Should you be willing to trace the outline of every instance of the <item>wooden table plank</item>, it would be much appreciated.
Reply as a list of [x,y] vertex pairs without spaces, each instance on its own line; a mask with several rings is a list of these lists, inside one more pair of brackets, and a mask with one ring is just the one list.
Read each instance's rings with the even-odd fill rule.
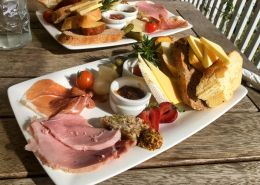
[[[214,185],[225,184],[230,184],[232,181],[232,184],[260,184],[260,161],[255,161],[253,162],[246,162],[234,163],[218,164],[202,165],[186,166],[170,167],[149,169],[135,170],[129,170],[98,184],[101,185],[129,185],[136,184],[140,185],[153,184],[191,184],[195,185],[208,184]],[[0,180],[0,184],[11,185],[43,185],[48,184],[52,185],[54,183],[47,177],[38,177],[34,178],[14,179]]]
[[[223,116],[207,127],[186,140],[165,152],[137,166],[136,168],[146,168],[168,166],[172,166],[215,163],[226,162],[245,161],[260,160],[260,137],[259,133],[260,127],[259,120],[260,112],[256,112],[254,113],[228,113]],[[26,142],[21,133],[15,119],[7,118],[9,119],[0,119],[0,178],[26,177],[28,175],[40,175],[45,174],[32,153],[24,150]]]

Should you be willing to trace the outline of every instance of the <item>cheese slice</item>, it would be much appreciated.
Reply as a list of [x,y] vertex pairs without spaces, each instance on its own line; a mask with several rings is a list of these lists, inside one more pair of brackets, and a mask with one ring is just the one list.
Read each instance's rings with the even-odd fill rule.
[[215,53],[216,56],[220,58],[219,59],[227,64],[231,63],[230,62],[230,59],[229,58],[225,52],[222,47],[215,43],[203,37],[201,37],[200,40],[203,45],[210,51],[208,52],[212,52]]
[[174,103],[172,104],[177,104],[181,102],[181,101],[177,93],[176,88],[174,85],[174,84],[170,78],[166,75],[158,68],[151,63],[152,62],[146,61],[146,63],[150,68],[153,73],[153,74],[159,83],[160,86],[170,102]]
[[152,94],[158,103],[164,102],[168,102],[169,101],[164,92],[160,86],[159,82],[157,80],[150,69],[146,64],[142,57],[138,53],[138,65],[142,74],[143,77]]
[[190,46],[197,57],[201,62],[203,59],[203,50],[202,45],[200,39],[199,39],[195,37],[190,35],[190,36],[187,37],[187,41],[188,40]]
[[203,72],[205,69],[202,64],[196,56],[191,48],[189,48],[189,63],[196,69],[201,72]]
[[87,5],[89,5],[95,2],[96,2],[97,5],[98,1],[88,0],[84,0],[82,1],[81,1],[72,5],[72,6],[68,9],[72,12]]
[[95,1],[94,3],[84,6],[78,9],[77,10],[78,13],[82,16],[93,10],[94,10],[102,6],[102,3],[95,4],[97,3]]

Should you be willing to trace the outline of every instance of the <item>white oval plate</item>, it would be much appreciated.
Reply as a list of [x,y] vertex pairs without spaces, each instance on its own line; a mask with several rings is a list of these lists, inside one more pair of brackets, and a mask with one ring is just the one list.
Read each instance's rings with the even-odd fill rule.
[[[164,143],[160,149],[153,151],[146,150],[139,147],[135,147],[119,158],[106,164],[99,169],[93,172],[75,174],[64,172],[60,170],[54,170],[43,164],[39,161],[47,173],[54,182],[59,185],[80,185],[95,184],[105,180],[125,171],[157,155],[179,143],[202,129],[218,118],[230,109],[242,99],[247,93],[247,89],[241,85],[234,94],[231,100],[217,107],[203,111],[188,110],[185,112],[179,114],[179,116],[175,122],[171,124],[164,124],[160,126],[160,132],[164,139]],[[90,69],[93,73],[97,71],[99,65],[109,62],[109,59],[104,59],[96,61],[49,74],[23,82],[12,86],[8,88],[8,94],[9,100],[17,121],[23,134],[27,140],[31,137],[25,128],[26,121],[35,116],[35,113],[20,103],[20,99],[26,91],[32,84],[41,79],[51,79],[60,84],[66,87],[70,87],[68,80],[69,75],[77,73],[79,70]],[[105,103],[99,104],[93,109],[84,109],[81,115],[87,119],[91,124],[97,124],[98,118],[112,113],[110,106],[108,101]]]
[[[38,19],[43,26],[52,37],[63,46],[68,49],[73,50],[89,49],[102,48],[106,47],[117,46],[134,43],[138,41],[135,40],[130,38],[124,38],[121,40],[114,42],[103,43],[95,44],[89,44],[76,46],[72,45],[68,45],[61,43],[57,40],[58,35],[62,34],[61,33],[61,31],[57,29],[54,25],[51,24],[46,22],[43,18],[43,12],[39,11],[36,11],[36,15]],[[192,25],[189,23],[187,27],[183,28],[170,29],[168,30],[160,31],[160,30],[155,32],[151,34],[147,34],[150,38],[162,36],[166,36],[175,34],[176,33],[184,31],[188,29],[192,28]],[[171,16],[175,16],[174,14],[168,11],[170,17]],[[132,2],[129,4],[133,4],[133,5],[138,2]],[[151,3],[153,2],[147,1]]]

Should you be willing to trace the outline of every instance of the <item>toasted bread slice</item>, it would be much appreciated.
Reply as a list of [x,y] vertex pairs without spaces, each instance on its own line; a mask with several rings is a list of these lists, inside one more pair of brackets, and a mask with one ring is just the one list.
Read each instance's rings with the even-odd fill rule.
[[58,38],[59,42],[64,43],[62,44],[74,45],[93,44],[99,43],[114,42],[122,39],[124,32],[120,30],[114,29],[106,29],[105,31],[100,34],[87,36],[76,34],[72,32],[68,31],[64,31]]
[[[102,17],[101,18],[101,13],[100,9],[96,9],[83,16],[77,15],[69,17],[66,18],[63,23],[61,30],[62,31],[81,28],[86,28],[95,27],[97,21],[99,21]],[[99,25],[101,24],[99,23],[98,23]]]
[[196,94],[198,98],[203,100],[206,101],[207,105],[210,107],[215,107],[219,105],[224,102],[228,101],[233,95],[234,91],[240,86],[242,77],[242,66],[243,60],[239,53],[235,51],[233,51],[228,55],[230,62],[231,63],[227,64],[219,60],[214,63],[208,68],[205,70],[200,82],[197,86],[196,89]]
[[89,25],[87,26],[89,27],[81,28],[81,30],[83,35],[96,35],[101,33],[105,30],[106,26],[107,25],[103,22],[95,22]]

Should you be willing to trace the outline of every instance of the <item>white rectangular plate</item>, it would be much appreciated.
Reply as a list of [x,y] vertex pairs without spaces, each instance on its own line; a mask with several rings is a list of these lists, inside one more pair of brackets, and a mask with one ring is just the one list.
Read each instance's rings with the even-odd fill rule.
[[[43,13],[40,11],[36,11],[36,15],[38,19],[43,26],[52,37],[63,46],[68,49],[73,50],[89,49],[100,48],[115,46],[117,46],[134,43],[138,41],[135,40],[130,38],[124,38],[121,40],[114,42],[105,43],[93,44],[80,45],[78,46],[68,45],[61,43],[57,40],[58,35],[62,34],[61,33],[61,31],[51,24],[46,22],[43,18]],[[192,26],[189,22],[188,25],[188,26],[184,28],[178,28],[161,31],[157,31],[151,34],[149,34],[147,35],[151,38],[155,37],[172,35],[176,33],[184,31],[193,27]],[[168,11],[170,17],[171,16],[175,16],[174,14]],[[131,4],[135,4],[137,2],[131,2]]]
[[[43,166],[49,176],[56,184],[63,185],[80,185],[95,184],[105,180],[129,169],[157,155],[179,143],[205,127],[211,123],[226,112],[241,100],[246,95],[247,91],[246,87],[240,86],[234,94],[231,100],[217,107],[203,111],[194,111],[190,110],[179,114],[179,116],[174,124],[167,124],[161,125],[160,130],[161,135],[163,136],[164,142],[161,148],[154,151],[150,151],[137,147],[135,147],[120,158],[106,164],[99,169],[93,172],[73,174],[64,172],[60,170],[54,170],[44,165]],[[103,63],[109,62],[108,58],[90,63],[74,67],[64,70],[56,72],[20,83],[13,86],[8,89],[8,97],[18,123],[22,132],[27,140],[31,137],[25,129],[25,123],[36,114],[24,106],[19,102],[21,98],[26,91],[32,84],[41,79],[51,79],[64,86],[69,87],[68,78],[71,74],[75,74],[80,70],[88,69],[95,73],[98,69],[98,66]],[[80,114],[90,121],[99,119],[91,119],[93,118],[98,118],[111,113],[108,103],[102,103],[104,104],[99,104],[93,109],[86,109]]]

